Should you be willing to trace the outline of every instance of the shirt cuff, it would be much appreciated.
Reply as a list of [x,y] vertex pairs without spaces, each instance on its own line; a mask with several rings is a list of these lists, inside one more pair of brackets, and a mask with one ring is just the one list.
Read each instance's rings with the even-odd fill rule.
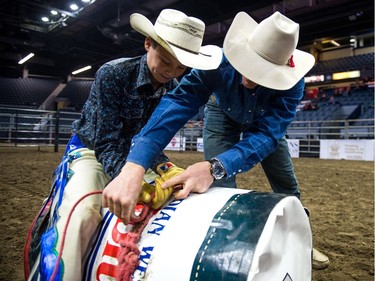
[[237,151],[232,149],[225,152],[215,157],[217,159],[222,163],[226,171],[226,177],[227,179],[249,170],[254,167],[257,163],[261,161],[256,153],[253,153],[252,156],[247,159],[240,153]]
[[147,139],[143,138],[138,138],[137,140],[132,142],[129,153],[126,160],[127,162],[131,162],[140,165],[146,170],[148,170],[151,165],[151,164],[156,157],[160,152],[161,151],[159,147],[153,142]]

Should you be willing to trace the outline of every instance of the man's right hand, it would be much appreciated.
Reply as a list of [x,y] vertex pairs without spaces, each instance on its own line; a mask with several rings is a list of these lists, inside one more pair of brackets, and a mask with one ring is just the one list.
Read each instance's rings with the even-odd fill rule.
[[154,210],[158,209],[167,201],[174,191],[174,187],[165,188],[164,190],[161,186],[165,181],[162,177],[158,176],[154,179],[154,184],[146,183],[148,182],[143,181],[142,186],[142,191],[138,199],[138,202],[143,202],[141,203],[149,204],[151,201],[151,208],[156,209]]
[[209,188],[213,181],[213,178],[210,171],[212,165],[207,161],[202,161],[189,166],[185,171],[178,175],[173,177],[162,184],[162,188],[167,188],[171,187],[178,188],[178,191],[174,193],[174,199],[183,199],[187,197],[190,192],[198,193],[202,193],[206,192]]
[[135,207],[140,194],[142,189],[142,185],[143,177],[145,173],[145,169],[140,165],[129,162],[127,162],[122,169],[119,175],[112,180],[105,188],[102,195],[102,206],[106,207],[119,218],[123,220],[124,224],[129,224],[130,220],[137,219],[137,217],[134,212]]

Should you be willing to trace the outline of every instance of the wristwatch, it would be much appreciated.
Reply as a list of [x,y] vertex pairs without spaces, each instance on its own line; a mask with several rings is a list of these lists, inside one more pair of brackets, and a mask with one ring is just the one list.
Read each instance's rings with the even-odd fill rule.
[[210,160],[206,160],[211,164],[211,168],[210,170],[212,177],[213,175],[214,180],[219,180],[223,178],[226,174],[225,169],[221,162],[218,159],[214,158]]

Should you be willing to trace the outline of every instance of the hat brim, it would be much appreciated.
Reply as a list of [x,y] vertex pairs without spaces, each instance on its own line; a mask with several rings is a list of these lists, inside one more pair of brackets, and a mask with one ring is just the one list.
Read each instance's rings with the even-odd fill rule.
[[191,52],[187,51],[169,43],[161,38],[155,31],[153,24],[145,16],[135,13],[130,16],[130,23],[133,29],[147,37],[148,36],[150,37],[175,57],[177,58],[180,63],[186,66],[191,68],[195,68],[205,70],[216,69],[219,65],[222,59],[222,51],[219,47],[212,45],[202,46],[198,54]]
[[236,70],[248,79],[259,85],[269,88],[279,90],[286,90],[291,88],[314,66],[315,60],[311,54],[296,49],[293,54],[294,67],[287,65],[278,65],[270,62],[257,54],[248,43],[248,37],[259,24],[251,18],[247,13],[240,12],[235,17],[225,37],[223,47],[225,56]]

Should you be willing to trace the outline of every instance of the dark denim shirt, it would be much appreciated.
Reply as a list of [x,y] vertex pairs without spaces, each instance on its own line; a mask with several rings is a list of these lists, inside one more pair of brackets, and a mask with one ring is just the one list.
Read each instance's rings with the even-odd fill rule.
[[193,69],[190,74],[184,77],[176,89],[164,96],[147,124],[134,139],[127,160],[147,168],[158,152],[162,151],[178,130],[192,117],[198,112],[200,106],[204,105],[212,94],[222,111],[243,129],[243,139],[232,148],[216,157],[222,162],[228,175],[244,172],[250,169],[271,153],[276,150],[279,141],[285,134],[288,126],[295,116],[297,107],[303,97],[304,83],[303,78],[299,81],[291,89],[282,91],[270,89],[259,85],[251,90],[244,87],[242,83],[242,75],[231,66],[227,59],[223,55],[223,59],[218,69],[205,71]]
[[[91,149],[95,150],[95,154],[98,160],[103,166],[106,173],[112,177],[116,176],[124,165],[129,151],[132,137],[137,134],[146,123],[150,117],[161,98],[166,92],[175,88],[179,82],[175,79],[155,91],[152,86],[150,72],[147,66],[146,59],[146,55],[141,57],[117,59],[106,63],[97,71],[96,76],[91,88],[89,97],[84,106],[81,118],[73,123],[73,131],[79,138],[84,145]],[[163,162],[168,160],[163,154],[159,154],[156,161]]]

